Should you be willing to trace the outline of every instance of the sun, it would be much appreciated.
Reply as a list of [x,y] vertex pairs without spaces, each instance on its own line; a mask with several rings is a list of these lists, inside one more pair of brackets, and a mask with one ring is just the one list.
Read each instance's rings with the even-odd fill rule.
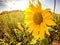
[[42,10],[41,2],[40,4],[39,0],[38,1],[38,2],[37,6],[34,6],[29,0],[29,6],[24,12],[25,16],[25,20],[24,20],[26,24],[26,26],[27,26],[29,31],[33,33],[31,34],[36,38],[38,35],[41,40],[45,38],[44,37],[45,34],[50,35],[50,33],[49,33],[47,25],[48,25],[52,26],[53,24],[53,26],[57,24],[51,19],[52,16],[50,12],[50,9],[46,8],[48,9]]

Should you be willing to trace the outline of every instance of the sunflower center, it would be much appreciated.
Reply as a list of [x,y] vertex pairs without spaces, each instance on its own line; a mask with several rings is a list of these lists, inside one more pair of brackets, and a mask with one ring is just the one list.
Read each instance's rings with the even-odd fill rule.
[[41,14],[39,13],[38,13],[34,15],[33,18],[34,23],[40,25],[43,20],[43,18]]

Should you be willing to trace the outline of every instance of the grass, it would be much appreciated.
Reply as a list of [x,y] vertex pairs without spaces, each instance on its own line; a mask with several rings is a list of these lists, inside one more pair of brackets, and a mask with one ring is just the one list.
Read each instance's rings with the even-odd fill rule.
[[[9,12],[7,11],[0,13],[0,39],[4,40],[6,42],[10,42],[11,43],[9,39],[11,38],[12,42],[13,40],[12,39],[14,38],[13,34],[14,36],[13,32],[14,28],[17,28],[17,23],[23,23],[24,15],[22,11],[16,10],[17,11],[13,11]],[[13,36],[13,37],[12,38],[12,36]]]

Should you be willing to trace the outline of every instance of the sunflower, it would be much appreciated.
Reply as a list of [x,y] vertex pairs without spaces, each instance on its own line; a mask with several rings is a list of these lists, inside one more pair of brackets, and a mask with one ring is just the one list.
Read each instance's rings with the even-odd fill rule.
[[50,12],[50,9],[46,8],[48,9],[42,10],[41,3],[40,4],[39,0],[38,1],[38,3],[35,7],[29,0],[29,7],[25,9],[24,13],[25,15],[25,20],[24,20],[26,24],[27,27],[30,27],[28,29],[31,33],[32,31],[32,34],[35,38],[39,36],[39,37],[41,40],[44,39],[45,32],[48,36],[49,35],[51,34],[49,33],[47,25],[48,25],[52,26],[53,24],[53,26],[57,24],[51,19],[52,16]]

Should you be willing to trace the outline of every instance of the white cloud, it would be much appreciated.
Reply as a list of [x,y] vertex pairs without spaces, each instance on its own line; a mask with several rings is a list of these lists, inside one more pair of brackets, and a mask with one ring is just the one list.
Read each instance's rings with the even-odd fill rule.
[[28,1],[24,0],[22,1],[10,1],[6,3],[7,7],[5,10],[24,10],[28,5]]

